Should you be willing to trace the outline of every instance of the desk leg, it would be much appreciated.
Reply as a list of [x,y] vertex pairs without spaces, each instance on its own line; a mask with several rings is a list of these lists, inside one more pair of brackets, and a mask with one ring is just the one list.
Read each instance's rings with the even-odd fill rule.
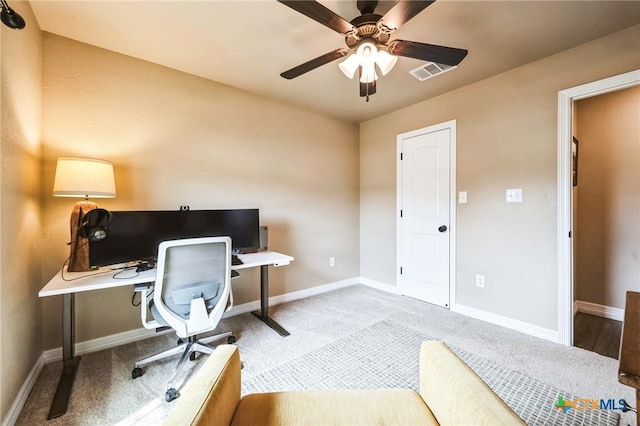
[[63,294],[63,369],[54,398],[48,416],[48,420],[59,417],[66,413],[73,384],[79,363],[80,357],[76,357],[74,353],[75,335],[75,294]]
[[274,330],[284,337],[290,335],[290,333],[269,316],[268,309],[269,311],[269,288],[268,265],[263,265],[260,267],[261,277],[260,276],[261,284],[261,309],[258,311],[253,311],[252,314],[254,315]]

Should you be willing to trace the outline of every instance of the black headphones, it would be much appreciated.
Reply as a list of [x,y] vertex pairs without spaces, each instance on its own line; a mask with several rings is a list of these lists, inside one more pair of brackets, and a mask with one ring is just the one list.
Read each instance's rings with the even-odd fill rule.
[[113,217],[112,213],[105,209],[98,208],[91,210],[82,216],[81,223],[78,229],[78,236],[81,238],[87,238],[92,241],[100,241],[107,237],[107,230],[111,222]]

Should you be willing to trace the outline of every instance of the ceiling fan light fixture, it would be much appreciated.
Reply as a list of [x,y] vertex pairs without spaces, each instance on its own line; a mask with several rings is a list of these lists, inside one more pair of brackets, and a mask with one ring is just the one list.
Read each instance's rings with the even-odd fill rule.
[[345,75],[347,77],[351,79],[353,78],[359,66],[359,60],[358,56],[354,54],[350,54],[347,58],[338,65],[340,69]]
[[385,75],[392,70],[396,63],[397,63],[398,57],[390,54],[383,50],[378,50],[376,58],[376,63],[383,75]]
[[377,48],[372,42],[366,41],[360,44],[357,49],[356,54],[359,60],[360,65],[365,67],[371,64],[375,63],[377,56]]
[[378,76],[375,70],[375,66],[374,63],[365,66],[361,66],[360,81],[362,83],[371,83],[377,80]]

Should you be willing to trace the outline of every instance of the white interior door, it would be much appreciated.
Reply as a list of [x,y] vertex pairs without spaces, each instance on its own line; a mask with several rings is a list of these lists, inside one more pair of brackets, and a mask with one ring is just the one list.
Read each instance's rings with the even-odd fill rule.
[[439,125],[398,136],[401,158],[399,176],[401,180],[400,191],[399,261],[400,265],[399,286],[402,294],[437,305],[450,308],[450,270],[451,218],[450,194],[452,193],[450,180],[452,127]]

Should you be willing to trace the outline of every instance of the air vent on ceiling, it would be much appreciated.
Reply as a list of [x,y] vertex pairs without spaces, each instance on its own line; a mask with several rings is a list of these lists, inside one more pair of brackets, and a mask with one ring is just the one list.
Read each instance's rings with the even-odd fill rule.
[[417,68],[408,72],[412,75],[417,79],[423,81],[441,74],[454,69],[458,66],[450,66],[443,64],[429,62]]

